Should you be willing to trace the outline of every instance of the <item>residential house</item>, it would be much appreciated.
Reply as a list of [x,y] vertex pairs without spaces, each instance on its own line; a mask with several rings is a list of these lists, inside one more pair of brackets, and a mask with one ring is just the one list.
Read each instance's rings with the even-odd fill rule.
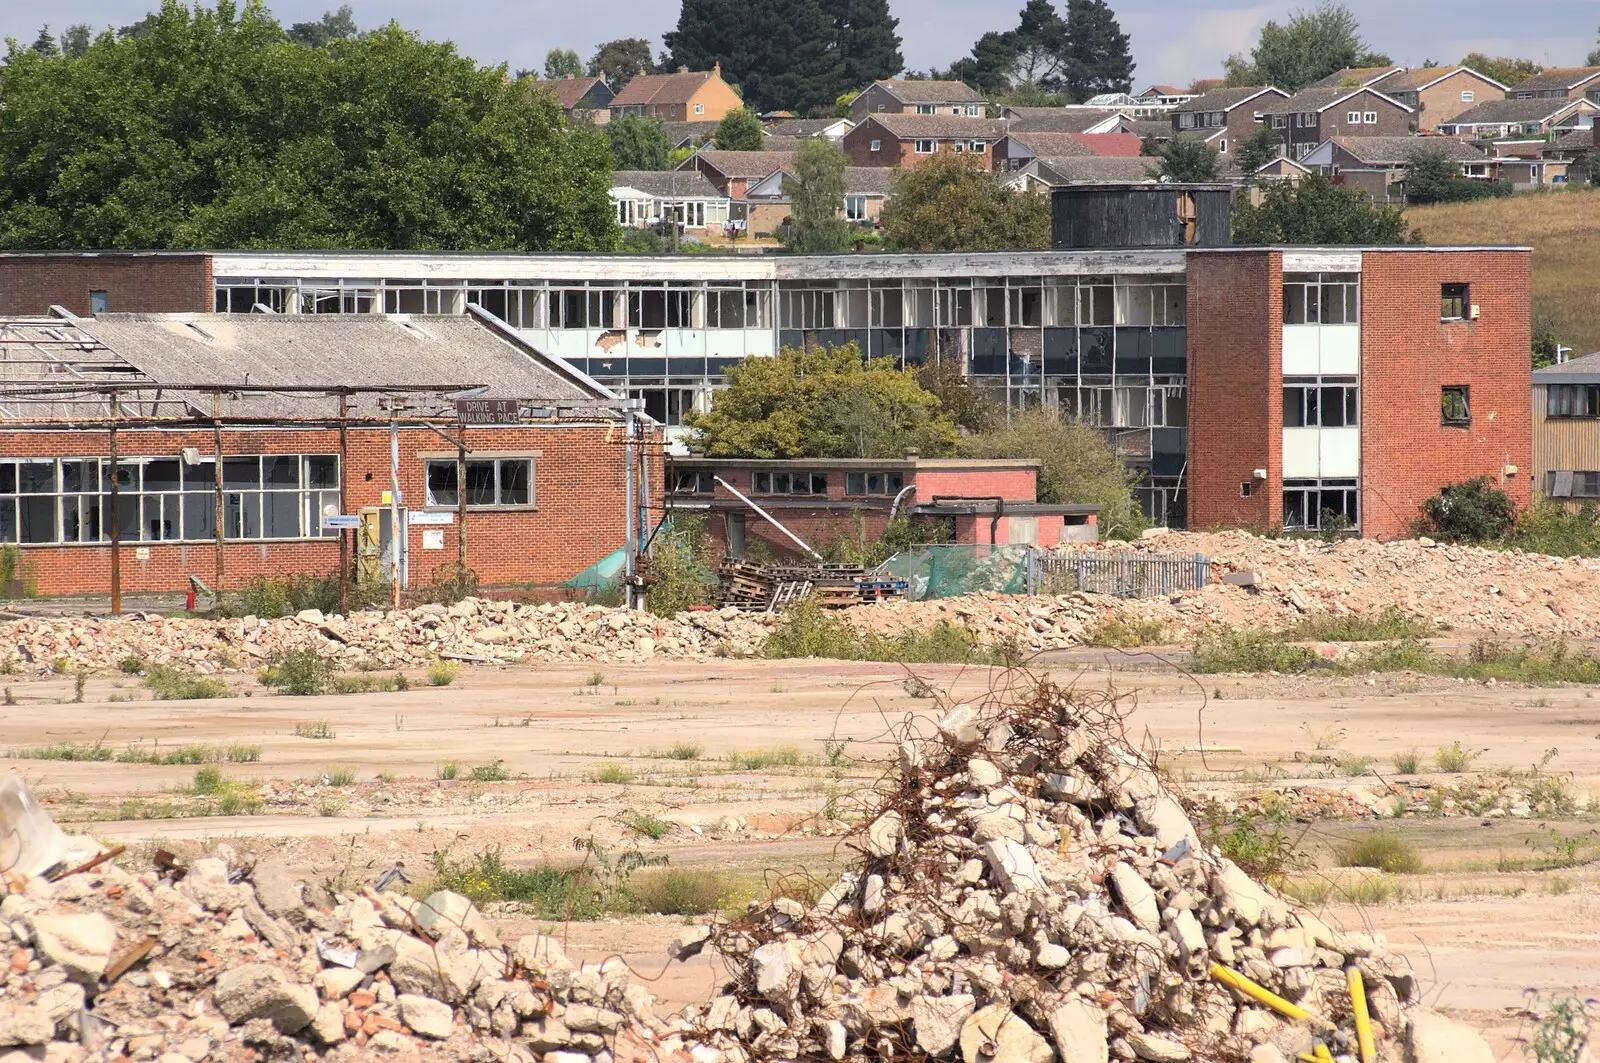
[[836,143],[848,132],[852,125],[850,119],[840,118],[796,119],[791,118],[771,122],[766,125],[766,131],[769,136],[776,136],[806,138],[817,137]]
[[1585,99],[1543,98],[1488,100],[1439,125],[1440,134],[1475,140],[1548,139],[1574,129],[1589,128],[1600,113],[1600,105]]
[[686,147],[697,148],[711,141],[719,123],[715,121],[698,121],[696,122],[661,122],[662,127],[672,144],[673,150]]
[[1147,110],[1159,110],[1162,114],[1195,98],[1198,94],[1169,85],[1154,84],[1133,95],[1137,102]]
[[891,114],[871,114],[848,132],[840,144],[852,166],[910,167],[937,153],[964,153],[978,156],[987,167],[991,146],[1008,132],[1004,121],[946,115]]
[[1349,88],[1372,87],[1387,78],[1405,72],[1406,67],[1394,65],[1386,65],[1358,68],[1344,68],[1305,86],[1305,88]]
[[1407,169],[1418,151],[1441,151],[1447,153],[1464,177],[1489,178],[1491,166],[1487,154],[1467,142],[1444,137],[1385,136],[1336,136],[1315,147],[1300,160],[1305,166],[1332,178],[1335,183],[1362,190],[1376,203],[1405,203]]
[[1174,107],[1176,103],[1164,105],[1156,101],[1148,102],[1128,93],[1118,92],[1099,94],[1091,97],[1079,106],[1097,109],[1112,109],[1135,118],[1157,118],[1163,116]]
[[742,100],[722,78],[719,63],[711,71],[691,72],[686,67],[672,74],[636,75],[610,102],[611,118],[634,114],[667,122],[716,121],[743,105]]
[[761,150],[767,152],[786,152],[791,153],[797,150],[808,138],[793,136],[780,136],[764,133],[763,141]]
[[1594,130],[1592,126],[1586,129],[1577,129],[1561,135],[1542,149],[1542,158],[1548,163],[1564,163],[1566,167],[1562,183],[1583,184],[1592,182],[1594,171],[1593,166]]
[[1139,138],[1141,142],[1151,140],[1157,143],[1163,143],[1170,140],[1174,134],[1170,120],[1139,120],[1124,118],[1120,121],[1116,131],[1131,134]]
[[724,151],[713,149],[701,149],[679,164],[678,171],[700,171],[720,193],[735,201],[744,200],[749,186],[779,169],[786,169],[792,166],[793,154],[789,152]]
[[[750,184],[745,193],[741,217],[745,219],[747,228],[754,233],[776,233],[792,210],[792,197],[789,185],[794,180],[793,167],[775,170],[765,177]],[[893,170],[882,167],[845,167],[845,196],[840,208],[845,219],[851,223],[867,226],[875,225],[881,215],[888,197]]]
[[1114,157],[1138,157],[1142,146],[1139,138],[1127,133],[1109,133],[1099,134],[1010,132],[996,143],[992,157],[994,170],[1017,171],[1036,157],[1072,157],[1091,156]]
[[1508,90],[1508,99],[1586,99],[1600,104],[1600,65],[1587,67],[1551,69],[1517,84]]
[[1414,131],[1431,134],[1436,132],[1440,124],[1450,121],[1479,103],[1505,98],[1507,90],[1504,85],[1470,68],[1459,66],[1422,68],[1399,71],[1381,79],[1370,87],[1411,108],[1414,113]]
[[618,223],[624,227],[644,228],[658,223],[675,216],[686,230],[722,229],[729,220],[729,198],[717,189],[702,172],[674,170],[670,171],[614,171],[610,196],[616,208]]
[[961,81],[884,79],[873,83],[856,96],[850,105],[851,120],[858,123],[870,114],[890,114],[947,115],[980,118],[985,115],[986,105],[983,95]]
[[1263,107],[1287,99],[1288,94],[1274,87],[1239,87],[1219,89],[1206,93],[1177,106],[1170,113],[1173,133],[1198,135],[1217,148],[1220,153],[1226,154],[1230,146],[1253,133],[1262,120]]
[[1062,107],[1007,107],[1002,110],[1001,119],[1005,121],[1009,130],[1015,132],[1087,133],[1119,132],[1121,124],[1132,120],[1124,111],[1113,108],[1092,108],[1084,106]]
[[580,113],[588,115],[595,124],[604,124],[609,118],[609,107],[615,96],[604,77],[577,77],[569,75],[564,78],[549,80],[532,80],[531,85],[535,90],[547,90],[553,93],[565,116],[569,119]]
[[1600,354],[1591,354],[1532,371],[1532,474],[1534,490],[1569,507],[1600,503]]
[[1404,136],[1409,133],[1413,112],[1410,108],[1370,88],[1321,88],[1303,90],[1294,96],[1270,102],[1262,108],[1263,114],[1278,137],[1286,155],[1300,160],[1318,145],[1335,136]]
[[1039,156],[1029,160],[1009,174],[1004,183],[1015,191],[1046,192],[1053,188],[1073,184],[1103,185],[1156,182],[1159,178],[1155,161],[1148,157],[1130,156],[1071,156],[1063,157]]

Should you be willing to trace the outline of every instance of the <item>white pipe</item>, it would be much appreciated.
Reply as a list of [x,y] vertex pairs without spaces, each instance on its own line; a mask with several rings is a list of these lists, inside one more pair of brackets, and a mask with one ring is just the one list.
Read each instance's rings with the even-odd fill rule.
[[909,493],[915,490],[915,482],[904,486],[897,494],[891,504],[889,512],[889,520],[892,522],[896,517],[902,499]]
[[823,557],[791,532],[778,521],[749,498],[740,492],[720,476],[715,476],[714,481],[724,486],[739,499],[747,504],[761,516],[784,534],[799,547],[818,561],[824,561]]

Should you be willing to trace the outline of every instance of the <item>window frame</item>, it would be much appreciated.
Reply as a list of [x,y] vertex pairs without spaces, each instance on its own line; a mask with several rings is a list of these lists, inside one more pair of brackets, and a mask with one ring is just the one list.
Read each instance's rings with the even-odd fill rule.
[[1372,125],[1376,125],[1378,121],[1378,111],[1365,111],[1363,114],[1363,124]]
[[869,151],[874,153],[881,151],[881,139],[874,139],[869,142]]
[[894,497],[904,488],[904,472],[893,470],[872,470],[870,471],[848,471],[845,475],[845,497]]
[[1551,384],[1546,386],[1546,419],[1600,419],[1600,384],[1577,384]]
[[867,220],[867,195],[852,195],[846,194],[845,199],[845,217],[847,221],[861,222]]
[[[1445,282],[1440,285],[1441,308],[1440,315],[1441,322],[1457,322],[1466,321],[1470,313],[1471,301],[1471,284],[1463,282]],[[1460,309],[1458,314],[1449,313],[1453,306]]]
[[1467,89],[1460,92],[1460,102],[1465,103],[1471,103],[1475,102],[1475,90]]
[[[822,471],[803,469],[758,469],[751,472],[751,494],[773,497],[828,498],[828,474]],[[806,485],[805,490],[794,490],[802,476]]]
[[[532,455],[504,454],[469,454],[465,461],[468,476],[466,508],[470,511],[528,511],[537,509],[536,472],[536,457]],[[456,479],[457,457],[424,458],[424,509],[453,510],[459,508],[461,486]],[[502,500],[505,492],[503,467],[512,464],[525,464],[527,501],[523,502],[508,502]],[[492,465],[494,501],[478,502],[472,499],[473,486],[472,480],[473,466]],[[436,466],[441,473],[447,472],[455,485],[454,496],[446,501],[441,493],[437,493],[431,476]]]
[[[1351,531],[1360,530],[1360,484],[1357,478],[1325,478],[1321,479],[1285,479],[1282,486],[1282,525],[1285,531],[1321,531],[1323,514],[1346,515]],[[1290,496],[1296,496],[1299,501],[1300,521],[1290,521]],[[1324,497],[1332,494],[1340,495],[1338,508],[1323,505]],[[1317,500],[1313,512],[1312,499]]]
[[[1441,410],[1440,417],[1441,427],[1470,427],[1472,420],[1470,396],[1470,385],[1442,385],[1440,391]],[[1459,399],[1459,413],[1451,413],[1456,407],[1455,399]]]
[[913,153],[919,155],[929,155],[936,154],[938,142],[936,138],[913,138]]
[[1347,111],[1347,124],[1354,125],[1359,125],[1364,123],[1363,113],[1359,111]]

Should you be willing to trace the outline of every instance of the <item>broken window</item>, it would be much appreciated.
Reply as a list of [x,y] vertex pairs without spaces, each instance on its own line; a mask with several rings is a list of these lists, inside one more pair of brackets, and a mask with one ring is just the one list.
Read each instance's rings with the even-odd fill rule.
[[1009,323],[1013,326],[1035,327],[1043,325],[1043,290],[1038,285],[1009,289],[1010,312]]
[[1334,325],[1359,323],[1359,274],[1339,273],[1285,273],[1283,288],[1283,324],[1288,325],[1313,324]]
[[1441,424],[1448,426],[1466,426],[1471,424],[1470,403],[1470,386],[1443,386],[1441,390]]
[[692,388],[638,388],[629,390],[630,397],[644,399],[645,413],[660,424],[676,427],[683,424],[685,414],[695,408],[696,389]]
[[[466,463],[466,501],[469,508],[504,506],[526,506],[532,504],[532,458],[469,459]],[[426,504],[431,507],[453,507],[459,504],[456,458],[426,461]]]
[[879,285],[875,283],[869,293],[869,326],[874,327],[901,328],[904,321],[904,289],[899,285]]
[[1285,480],[1283,487],[1283,527],[1288,530],[1335,529],[1342,528],[1353,529],[1359,526],[1358,491],[1355,479],[1327,479],[1323,480]]
[[853,472],[846,475],[846,494],[854,496],[893,496],[903,488],[903,474],[899,472]]
[[714,474],[708,470],[684,469],[675,470],[671,490],[676,494],[708,494],[714,492]]
[[1546,390],[1546,416],[1553,418],[1560,417],[1587,418],[1600,416],[1600,385],[1590,384],[1565,384],[1561,385],[1549,385]]
[[811,330],[835,328],[834,306],[835,291],[831,285],[812,287],[799,284],[789,284],[779,290],[779,327],[785,329]]
[[1283,428],[1320,427],[1329,428],[1356,427],[1359,422],[1359,388],[1353,383],[1299,383],[1285,385],[1283,389]]
[[775,495],[808,495],[825,496],[827,492],[827,474],[819,472],[759,471],[752,474],[752,493]]
[[1441,320],[1450,321],[1466,319],[1470,302],[1470,289],[1467,283],[1446,283],[1441,285]]

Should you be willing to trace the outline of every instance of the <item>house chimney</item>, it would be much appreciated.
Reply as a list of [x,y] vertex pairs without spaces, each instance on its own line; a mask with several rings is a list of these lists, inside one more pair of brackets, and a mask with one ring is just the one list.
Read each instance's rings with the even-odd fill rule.
[[569,72],[565,74],[565,80],[574,80],[574,75]]
[[916,448],[905,448],[903,453],[905,460],[914,462],[918,460],[920,456],[920,451]]
[[689,73],[689,68],[685,65],[681,65],[678,69],[678,73]]
[[720,61],[715,61],[710,75],[720,78]]

